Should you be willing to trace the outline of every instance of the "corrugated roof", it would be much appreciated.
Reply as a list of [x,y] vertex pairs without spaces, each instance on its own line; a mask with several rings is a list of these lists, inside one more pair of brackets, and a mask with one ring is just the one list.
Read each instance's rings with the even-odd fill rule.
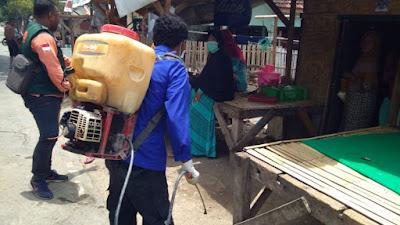
[[[282,9],[284,8],[285,9],[290,9],[291,5],[291,0],[274,0],[274,1],[277,6],[278,7]],[[299,9],[303,9],[304,5],[304,0],[297,0],[296,4],[296,8]]]

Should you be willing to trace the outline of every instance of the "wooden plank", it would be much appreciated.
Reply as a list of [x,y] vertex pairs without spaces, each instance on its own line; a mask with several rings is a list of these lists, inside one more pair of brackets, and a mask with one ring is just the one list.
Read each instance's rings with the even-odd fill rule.
[[[369,178],[364,177],[361,179],[343,171],[336,169],[335,166],[331,166],[327,167],[325,163],[319,163],[321,158],[325,158],[326,160],[330,159],[321,154],[320,158],[315,158],[311,161],[305,161],[299,158],[300,155],[305,156],[307,153],[298,149],[292,149],[289,153],[289,149],[282,146],[275,146],[268,149],[278,154],[279,154],[283,157],[292,161],[318,174],[327,178],[340,185],[342,185],[346,188],[357,193],[370,200],[393,212],[400,212],[400,201],[392,201],[389,199],[385,199],[383,196],[377,195],[372,191],[368,189],[372,188],[370,184],[366,186],[364,182],[361,186],[359,183],[368,179]],[[299,157],[294,153],[297,150]],[[340,164],[335,161],[331,159],[330,160]],[[375,184],[376,187],[380,184]]]
[[252,127],[242,138],[236,145],[232,150],[233,151],[242,151],[243,147],[245,147],[263,128],[275,115],[275,112],[272,110],[270,110],[266,112],[266,113],[257,123],[257,124]]
[[343,223],[347,225],[378,225],[378,223],[372,221],[368,218],[351,209],[347,210],[345,210],[342,215]]
[[295,219],[299,218],[310,213],[311,211],[305,198],[301,196],[301,198],[294,200],[290,202],[258,216],[236,224],[237,225],[264,225],[268,220],[268,225],[272,225],[287,224],[291,221]]
[[248,218],[250,214],[251,192],[251,181],[248,175],[250,168],[250,158],[246,154],[242,153],[237,153],[235,159],[235,172],[234,181],[233,202],[236,204],[233,204],[233,224],[240,222]]
[[303,183],[287,174],[284,174],[275,167],[259,159],[248,154],[251,160],[251,177],[265,185],[276,194],[287,199],[295,199],[304,196],[309,203],[312,212],[311,215],[327,225],[332,224],[343,224],[341,219],[339,216],[346,208],[346,206],[326,195]]
[[[327,190],[323,188],[320,184],[313,182],[316,180],[315,179],[305,176],[303,175],[305,174],[296,174],[296,172],[294,171],[288,171],[287,167],[286,169],[285,167],[284,171],[289,172],[290,175],[295,177],[301,181],[305,179],[307,179],[307,184],[311,185],[314,188],[323,192],[324,193],[329,192],[334,193],[338,195],[344,195],[339,192],[335,190]],[[262,156],[263,155],[259,155],[255,157],[259,157],[270,164],[274,164],[274,166],[278,168],[281,167],[280,165],[269,159]],[[373,219],[377,220],[383,224],[393,224],[375,215],[372,216],[374,217]],[[344,203],[346,204],[354,206],[354,203],[350,204],[349,204],[349,200]],[[364,214],[365,212],[365,210],[361,210],[363,211]],[[353,201],[356,202],[357,202],[357,200]],[[306,177],[308,178],[303,178]]]
[[[356,198],[360,202],[365,202],[360,206],[366,209],[368,209],[371,207],[378,211],[386,212],[387,217],[390,214],[391,218],[400,219],[399,214],[400,210],[396,206],[395,204],[390,204],[390,201],[385,201],[384,203],[380,202],[385,200],[383,198],[379,198],[379,199],[372,197],[367,193],[354,185],[350,183],[350,184],[346,181],[341,180],[342,178],[331,176],[327,173],[319,168],[315,166],[311,166],[310,168],[304,168],[306,173],[314,178],[319,180],[325,183],[330,187],[337,189],[349,196]],[[298,164],[294,163],[292,165],[296,166]],[[282,157],[284,161],[287,160]],[[289,161],[285,162],[290,164]],[[303,166],[301,163],[299,166]],[[327,174],[330,177],[326,177]],[[262,153],[266,153],[265,151]]]
[[218,122],[220,126],[226,142],[229,149],[230,150],[232,150],[235,145],[235,143],[233,140],[229,131],[226,123],[225,120],[221,114],[219,108],[218,109],[218,104],[214,104],[213,108],[215,116],[216,117]]
[[[305,182],[310,185],[314,188],[324,193],[334,197],[340,199],[340,201],[358,211],[366,215],[372,219],[380,223],[385,224],[398,224],[400,220],[399,216],[385,210],[382,207],[376,204],[369,202],[368,210],[364,208],[366,202],[361,200],[359,195],[351,193],[349,196],[349,191],[336,185],[332,182],[297,165],[292,163],[291,162],[268,151],[263,151],[262,154],[258,151],[254,150],[251,150],[251,154],[252,155],[259,158],[267,163],[271,164],[294,177],[299,180]],[[372,208],[374,212],[371,212]],[[330,188],[333,186],[335,188]],[[250,153],[250,151],[246,152]]]
[[297,109],[298,114],[301,120],[305,126],[310,136],[313,137],[317,135],[314,127],[312,123],[310,118],[304,108],[301,107]]
[[[347,174],[351,175],[356,182],[362,182],[361,186],[364,187],[368,186],[368,190],[369,190],[378,195],[387,197],[386,199],[396,203],[400,206],[400,195],[386,188],[374,181],[370,179],[365,179],[366,177],[357,172],[350,168],[322,154],[316,150],[307,145],[303,143],[288,143],[289,149],[293,149],[293,151],[299,152],[307,151],[307,154],[301,154],[302,156],[306,156],[311,154],[308,152],[314,152],[316,158],[318,159],[311,161],[311,162],[321,166],[323,165],[328,170],[333,170],[337,169],[337,172],[343,172]],[[320,156],[323,155],[323,157]],[[306,159],[309,160],[311,159]]]
[[272,190],[268,189],[266,186],[262,188],[253,200],[251,204],[250,205],[250,215],[249,217],[251,218],[257,215],[258,212],[264,204],[265,202],[272,192]]

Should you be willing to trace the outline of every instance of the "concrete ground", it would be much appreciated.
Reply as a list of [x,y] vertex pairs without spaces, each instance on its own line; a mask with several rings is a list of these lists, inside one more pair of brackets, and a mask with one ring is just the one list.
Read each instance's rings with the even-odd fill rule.
[[[39,200],[32,192],[29,184],[33,150],[38,138],[38,131],[34,120],[29,110],[25,108],[21,97],[8,89],[4,84],[8,74],[9,60],[9,54],[7,46],[0,45],[0,52],[0,179],[0,225],[38,224],[43,225],[53,225],[82,224],[89,225],[108,224],[108,212],[106,208],[106,204],[108,181],[108,172],[104,165],[104,160],[96,159],[92,164],[84,165],[85,156],[75,154],[62,150],[60,146],[65,141],[64,137],[59,139],[53,152],[53,168],[60,173],[68,174],[70,181],[63,183],[50,183],[49,188],[54,192],[54,198],[50,200]],[[220,174],[228,180],[233,176],[219,171],[232,171],[228,162],[228,154],[215,159],[199,158],[194,159],[195,165],[202,175],[199,186],[207,207],[208,214],[204,216],[202,203],[195,187],[187,183],[184,178],[180,182],[175,201],[173,216],[176,224],[230,224],[232,220],[231,209],[231,188],[228,181],[219,179]],[[167,176],[171,196],[174,184],[180,172],[181,163],[177,163],[170,157],[168,161]],[[0,39],[3,39],[3,27],[0,27]],[[64,105],[63,110],[68,110],[68,103]]]
[[[85,156],[75,154],[62,150],[60,146],[66,140],[60,137],[53,152],[53,168],[60,173],[68,174],[70,181],[63,183],[50,183],[49,188],[54,192],[54,198],[50,200],[39,200],[32,192],[29,184],[33,150],[38,138],[38,131],[34,120],[30,112],[26,109],[20,96],[13,93],[4,85],[8,72],[9,54],[6,46],[0,45],[0,181],[0,225],[90,225],[109,224],[106,204],[108,181],[108,172],[104,165],[104,160],[96,159],[92,164],[84,165]],[[173,215],[175,224],[198,224],[219,225],[232,224],[232,215],[233,167],[229,162],[229,152],[219,132],[217,132],[217,158],[211,159],[204,157],[193,157],[196,169],[201,173],[199,187],[205,202],[208,214],[203,215],[203,207],[198,193],[195,187],[187,183],[184,179],[180,182],[174,204]],[[168,158],[166,173],[171,197],[174,184],[181,170],[180,163],[174,162],[173,158]],[[283,199],[272,194],[260,212],[264,212],[285,203],[293,199]],[[309,218],[302,218],[290,224],[319,224]],[[262,187],[255,183],[254,195]],[[63,111],[70,109],[68,102],[63,105]],[[3,39],[3,27],[0,27],[0,39]]]

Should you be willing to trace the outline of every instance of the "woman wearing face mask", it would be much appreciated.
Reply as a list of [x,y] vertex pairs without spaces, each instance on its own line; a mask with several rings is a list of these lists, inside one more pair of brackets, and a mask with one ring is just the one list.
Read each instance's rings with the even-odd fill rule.
[[232,64],[230,57],[223,49],[223,40],[220,31],[214,31],[209,33],[207,44],[209,55],[207,63],[198,77],[191,81],[192,89],[191,95],[190,114],[191,139],[192,151],[192,155],[204,155],[208,157],[216,157],[215,119],[213,109],[213,103],[233,100],[234,96],[234,84]]

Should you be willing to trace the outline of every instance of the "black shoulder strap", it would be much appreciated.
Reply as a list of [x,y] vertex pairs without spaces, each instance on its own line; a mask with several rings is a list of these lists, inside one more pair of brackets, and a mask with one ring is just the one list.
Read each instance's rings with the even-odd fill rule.
[[[136,151],[146,139],[159,122],[166,111],[164,104],[162,107],[153,117],[147,124],[145,128],[143,130],[138,136],[133,143],[134,150]],[[156,57],[156,61],[165,60],[178,60],[184,63],[178,56],[172,53],[165,53],[165,55],[164,56],[158,55]]]
[[162,106],[162,107],[153,117],[147,124],[143,131],[140,133],[133,143],[133,146],[135,150],[136,151],[141,145],[152,131],[156,126],[159,122],[166,111],[165,106]]

